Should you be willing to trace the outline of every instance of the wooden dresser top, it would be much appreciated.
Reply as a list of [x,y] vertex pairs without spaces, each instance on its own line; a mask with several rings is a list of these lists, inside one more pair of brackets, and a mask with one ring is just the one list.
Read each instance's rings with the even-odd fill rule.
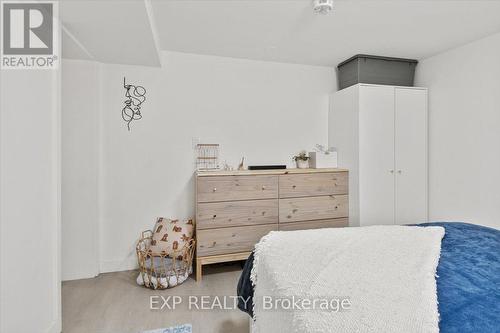
[[264,170],[239,170],[227,171],[223,170],[213,171],[197,171],[196,175],[199,177],[222,176],[229,176],[252,175],[275,175],[298,174],[323,173],[342,172],[347,172],[347,169],[333,168],[324,168],[312,169],[314,168],[302,169],[293,168],[291,169],[286,169]]

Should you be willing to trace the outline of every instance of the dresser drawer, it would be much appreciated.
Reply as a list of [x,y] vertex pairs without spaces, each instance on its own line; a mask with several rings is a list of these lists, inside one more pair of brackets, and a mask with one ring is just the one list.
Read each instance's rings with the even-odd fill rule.
[[337,173],[325,173],[303,174],[299,174],[281,175],[279,179],[279,188],[280,198],[302,197],[326,195],[347,194],[348,192],[348,172],[339,172]]
[[283,223],[279,225],[279,230],[284,231],[300,230],[313,229],[325,228],[348,227],[348,218],[340,218],[336,219],[318,220],[299,222],[295,222]]
[[210,202],[225,201],[240,200],[267,199],[278,198],[278,176],[270,175],[272,176],[230,176],[198,177],[197,202]]
[[265,235],[271,231],[278,230],[278,224],[273,224],[269,225],[261,225],[213,229],[197,230],[197,257],[242,252],[253,250],[255,244]]
[[279,219],[280,223],[314,220],[339,218],[344,217],[348,217],[348,195],[333,195],[329,196],[310,197],[302,198],[280,199],[279,206]]
[[270,199],[266,200],[238,201],[206,203],[199,203],[197,209],[197,229],[205,229],[223,227],[278,223],[279,218],[278,209],[278,199]]

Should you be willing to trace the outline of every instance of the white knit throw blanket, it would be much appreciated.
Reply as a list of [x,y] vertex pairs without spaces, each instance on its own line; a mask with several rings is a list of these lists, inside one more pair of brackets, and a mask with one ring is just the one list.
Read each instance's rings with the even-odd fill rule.
[[[327,229],[283,232],[271,232],[256,245],[254,263],[251,278],[254,288],[254,333],[285,333],[298,332],[302,333],[351,332],[417,333],[439,332],[435,273],[439,259],[444,228],[439,227],[392,226],[372,226],[368,227]],[[333,304],[348,299],[337,313],[335,306],[325,307],[312,306],[295,308],[288,302],[275,305],[278,299],[318,301],[317,305],[326,300],[334,300]]]

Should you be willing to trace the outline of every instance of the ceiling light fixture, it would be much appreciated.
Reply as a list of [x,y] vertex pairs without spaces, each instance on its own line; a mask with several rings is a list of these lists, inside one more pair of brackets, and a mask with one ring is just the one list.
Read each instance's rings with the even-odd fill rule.
[[314,0],[313,3],[313,8],[315,13],[326,15],[327,14],[333,9],[333,0]]

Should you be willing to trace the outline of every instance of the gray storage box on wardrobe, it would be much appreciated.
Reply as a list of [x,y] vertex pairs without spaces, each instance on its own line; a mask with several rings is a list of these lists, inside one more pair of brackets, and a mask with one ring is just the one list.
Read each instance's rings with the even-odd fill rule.
[[380,84],[402,86],[413,86],[415,68],[418,62],[417,60],[367,55],[356,55],[341,63],[337,66],[338,72],[339,90],[346,88],[359,83]]

